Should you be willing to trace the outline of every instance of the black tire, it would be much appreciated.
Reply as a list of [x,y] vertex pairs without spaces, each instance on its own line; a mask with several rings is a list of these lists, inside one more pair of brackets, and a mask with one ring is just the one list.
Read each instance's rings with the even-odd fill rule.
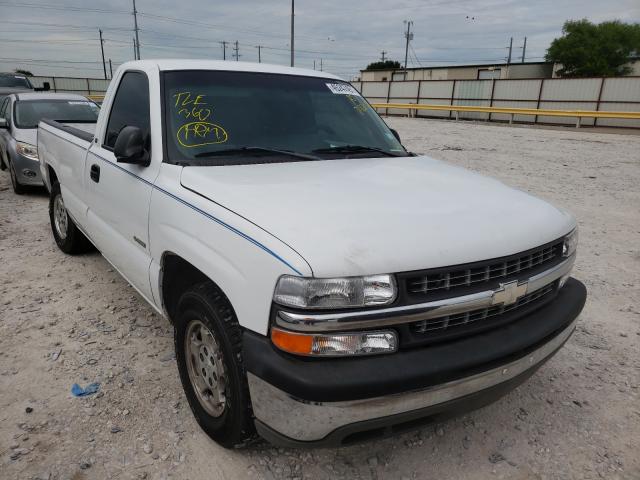
[[[0,170],[4,170],[3,171],[7,169],[7,167],[4,160],[3,156],[0,153]],[[7,156],[8,158],[8,153]]]
[[[49,204],[49,213],[51,226],[54,238],[58,246],[64,253],[71,254],[76,254],[86,252],[94,248],[86,237],[77,227],[66,211],[60,189],[60,185],[57,181],[52,183]],[[62,225],[56,225],[55,213],[57,197],[62,203],[61,207],[65,210],[66,222]],[[57,230],[60,226],[60,232]]]
[[11,182],[14,193],[21,195],[25,193],[26,187],[19,183],[13,164],[10,160],[8,166],[11,179]]
[[[190,407],[201,428],[215,441],[226,448],[238,448],[246,445],[257,437],[254,426],[247,380],[242,358],[242,333],[235,314],[230,303],[224,294],[211,282],[206,281],[189,288],[180,298],[176,313],[174,338],[177,363],[181,381]],[[186,341],[188,332],[195,324],[205,326],[212,335],[221,354],[224,376],[224,406],[218,405],[222,411],[216,416],[210,414],[199,398],[189,374],[189,361],[195,366],[198,359],[189,355]],[[198,373],[201,381],[206,377]],[[200,369],[196,366],[192,371]],[[213,352],[211,359],[213,366]],[[209,358],[203,359],[208,362]]]

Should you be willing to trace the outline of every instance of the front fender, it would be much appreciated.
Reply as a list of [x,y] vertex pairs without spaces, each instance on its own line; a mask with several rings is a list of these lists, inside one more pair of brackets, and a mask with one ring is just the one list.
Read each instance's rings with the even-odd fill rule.
[[236,313],[240,325],[263,335],[267,333],[273,292],[277,280],[283,273],[308,276],[312,274],[310,267],[300,255],[285,244],[262,229],[226,209],[179,186],[179,167],[165,164],[156,182],[151,199],[149,221],[149,235],[152,259],[150,276],[154,300],[162,309],[162,296],[160,282],[161,258],[166,251],[176,254],[197,268],[218,285],[229,299]]

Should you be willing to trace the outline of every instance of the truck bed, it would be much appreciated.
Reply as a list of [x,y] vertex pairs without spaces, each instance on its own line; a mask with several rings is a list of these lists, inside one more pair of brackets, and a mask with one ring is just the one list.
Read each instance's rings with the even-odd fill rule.
[[63,123],[49,119],[42,119],[40,122],[62,130],[85,141],[92,142],[96,126],[96,122],[78,123]]

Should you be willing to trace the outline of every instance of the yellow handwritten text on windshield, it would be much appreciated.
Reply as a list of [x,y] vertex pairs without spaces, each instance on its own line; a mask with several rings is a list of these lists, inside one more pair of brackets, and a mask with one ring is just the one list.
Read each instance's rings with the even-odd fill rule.
[[184,91],[173,94],[174,102],[173,108],[178,117],[189,121],[179,125],[176,133],[176,137],[180,145],[187,148],[197,147],[207,145],[222,143],[228,141],[228,134],[222,126],[212,123],[208,121],[213,112],[213,107],[209,106],[205,94],[195,94],[189,91]]
[[227,141],[228,135],[224,128],[219,125],[207,122],[196,121],[183,124],[177,131],[176,136],[178,141],[181,146],[189,148],[207,145],[223,143]]
[[347,99],[350,101],[353,106],[354,110],[355,110],[360,113],[365,113],[367,109],[367,105],[365,104],[364,100],[360,98],[353,95],[346,95]]

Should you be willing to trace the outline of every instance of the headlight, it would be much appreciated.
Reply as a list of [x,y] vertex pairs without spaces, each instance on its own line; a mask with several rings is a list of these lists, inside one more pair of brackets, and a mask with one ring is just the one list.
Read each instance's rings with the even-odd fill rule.
[[577,226],[572,232],[567,235],[564,239],[562,254],[563,257],[569,257],[575,253],[577,248],[578,240],[578,231]]
[[391,275],[375,275],[360,277],[349,277],[321,279],[283,275],[278,281],[274,294],[274,301],[279,304],[296,308],[319,309],[364,307],[370,306],[385,305],[392,303],[396,296],[396,287],[394,279]]
[[16,149],[19,154],[33,160],[38,160],[38,154],[37,147],[33,145],[21,142],[16,142]]
[[272,342],[280,349],[289,353],[308,356],[344,356],[371,355],[396,352],[397,348],[397,336],[395,332],[391,331],[351,332],[331,334],[302,334],[276,328],[272,328],[271,333]]

